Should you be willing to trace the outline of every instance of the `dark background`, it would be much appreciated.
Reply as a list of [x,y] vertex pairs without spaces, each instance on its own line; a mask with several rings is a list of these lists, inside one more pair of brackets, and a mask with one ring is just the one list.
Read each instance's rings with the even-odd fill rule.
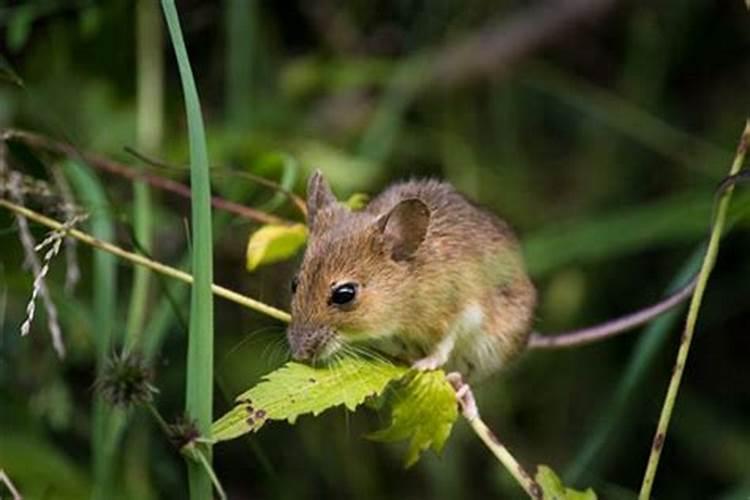
[[[750,75],[750,14],[741,0],[589,1],[543,2],[442,0],[278,2],[228,0],[221,2],[177,1],[206,122],[211,163],[218,165],[214,193],[261,208],[274,194],[231,172],[251,172],[279,181],[283,170],[270,156],[282,151],[299,162],[294,189],[303,195],[305,178],[314,166],[323,169],[341,199],[358,192],[375,193],[394,180],[416,176],[442,177],[516,227],[541,298],[536,327],[549,333],[599,322],[657,300],[706,238],[714,188],[727,172],[748,112]],[[667,321],[648,355],[644,330],[596,345],[563,352],[533,353],[476,389],[484,418],[524,465],[549,464],[575,487],[593,486],[602,498],[631,498],[638,490],[685,318],[682,311]],[[14,218],[0,210],[0,465],[30,497],[80,498],[92,489],[90,420],[95,372],[91,250],[79,250],[83,279],[74,294],[63,292],[64,258],[55,260],[48,282],[59,308],[69,354],[62,362],[53,355],[42,310],[29,337],[18,336],[34,277],[25,269]],[[135,166],[140,162],[122,148],[135,145],[135,12],[131,1],[32,1],[0,3],[0,126],[29,129]],[[440,458],[430,454],[408,471],[401,468],[403,447],[370,442],[362,436],[382,425],[381,418],[366,409],[351,415],[337,408],[318,418],[302,417],[295,426],[271,423],[256,435],[215,447],[215,468],[231,498],[515,498],[520,490],[461,421]],[[747,216],[750,199],[739,190],[729,217],[731,224],[705,297],[694,342],[654,490],[657,498],[747,498],[750,493],[750,385],[748,381],[750,270]],[[220,299],[216,300],[216,416],[229,409],[233,397],[287,358],[282,325]],[[117,478],[122,498],[183,498],[187,491],[183,462],[144,411],[135,411],[119,449]],[[215,252],[216,282],[287,309],[293,260],[246,273],[243,261],[247,236],[258,224],[235,217],[219,231]],[[183,410],[186,302],[179,299],[156,364],[157,407],[170,421]],[[165,137],[155,156],[178,166],[188,162],[182,94],[172,49],[165,39],[165,89]],[[186,250],[186,201],[166,193],[155,193],[155,257],[175,265]],[[96,171],[106,189],[120,244],[129,248],[132,191],[130,182]],[[43,179],[58,160],[21,149],[14,152],[12,167]],[[123,331],[133,268],[120,262],[114,333]],[[164,296],[163,279],[151,282],[152,311]],[[281,216],[302,220],[293,207],[285,203],[273,209]],[[159,173],[187,181],[186,171],[163,170]],[[13,71],[23,80],[23,87],[13,84]]]

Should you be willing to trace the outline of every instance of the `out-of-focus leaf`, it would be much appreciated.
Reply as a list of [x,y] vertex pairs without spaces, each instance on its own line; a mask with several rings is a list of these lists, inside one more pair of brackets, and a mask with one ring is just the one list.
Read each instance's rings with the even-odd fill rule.
[[431,448],[437,453],[441,451],[450,434],[453,424],[458,416],[457,403],[454,389],[446,379],[443,371],[417,372],[402,384],[395,385],[392,397],[392,413],[390,426],[369,435],[371,439],[389,442],[410,439],[409,447],[405,459],[405,466],[409,467],[417,462],[422,452]]
[[580,491],[569,488],[565,486],[555,472],[549,467],[545,465],[539,465],[537,469],[537,473],[535,478],[540,487],[542,488],[544,500],[596,500],[598,495],[590,488],[584,491]]
[[[365,191],[375,183],[381,173],[380,165],[370,160],[353,155],[344,150],[321,142],[308,140],[295,142],[293,152],[302,165],[320,167],[329,183],[344,192]],[[355,171],[358,175],[351,175]]]
[[13,52],[18,52],[25,44],[28,39],[32,24],[36,15],[34,5],[23,5],[16,8],[9,20],[6,36],[6,42],[9,48]]
[[261,227],[250,236],[247,247],[246,256],[246,266],[249,272],[260,266],[284,260],[293,256],[306,243],[308,231],[304,224],[284,225],[270,224]]
[[[296,159],[291,155],[281,152],[273,152],[264,155],[260,158],[257,168],[267,176],[266,172],[281,169],[281,177],[279,184],[283,189],[289,192],[293,190],[295,184],[299,176],[300,168]],[[277,191],[269,201],[257,207],[263,211],[272,212],[288,200],[287,194],[281,191]]]
[[361,210],[366,206],[370,199],[369,195],[364,193],[353,193],[344,203],[349,209],[353,211],[357,211]]
[[265,376],[262,382],[237,397],[235,407],[213,424],[211,435],[217,441],[229,440],[249,432],[259,430],[267,420],[286,420],[293,424],[299,415],[308,414],[317,415],[334,406],[345,405],[347,409],[353,410],[367,398],[381,394],[390,381],[400,378],[408,372],[408,368],[383,362],[353,358],[345,358],[333,365],[324,367],[314,367],[292,362]]

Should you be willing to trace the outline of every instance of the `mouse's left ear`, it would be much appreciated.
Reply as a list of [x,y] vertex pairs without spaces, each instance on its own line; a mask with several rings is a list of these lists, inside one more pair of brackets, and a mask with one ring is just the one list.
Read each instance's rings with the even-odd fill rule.
[[306,203],[307,209],[307,221],[310,228],[314,227],[316,217],[321,210],[333,204],[338,203],[328,183],[323,176],[320,170],[316,169],[309,178],[307,189],[307,199]]
[[411,198],[400,201],[387,213],[379,217],[376,223],[378,230],[382,233],[384,242],[390,250],[392,258],[397,261],[407,260],[413,257],[415,253],[425,239],[430,217],[430,211],[424,202],[416,198]]

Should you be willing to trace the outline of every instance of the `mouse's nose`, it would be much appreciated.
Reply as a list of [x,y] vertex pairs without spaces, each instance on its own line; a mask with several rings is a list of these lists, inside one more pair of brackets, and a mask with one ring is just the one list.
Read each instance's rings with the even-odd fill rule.
[[325,343],[330,337],[330,329],[323,327],[317,327],[310,325],[291,324],[287,331],[287,335],[293,359],[299,361],[308,361],[323,348]]

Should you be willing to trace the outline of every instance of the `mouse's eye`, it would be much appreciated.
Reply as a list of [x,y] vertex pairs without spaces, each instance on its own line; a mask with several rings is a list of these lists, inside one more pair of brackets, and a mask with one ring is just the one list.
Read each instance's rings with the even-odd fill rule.
[[290,285],[291,291],[292,294],[296,293],[298,287],[299,281],[298,277],[296,276],[294,276],[291,281]]
[[330,299],[330,303],[341,306],[349,304],[355,299],[357,291],[357,285],[350,282],[335,286],[332,292]]

